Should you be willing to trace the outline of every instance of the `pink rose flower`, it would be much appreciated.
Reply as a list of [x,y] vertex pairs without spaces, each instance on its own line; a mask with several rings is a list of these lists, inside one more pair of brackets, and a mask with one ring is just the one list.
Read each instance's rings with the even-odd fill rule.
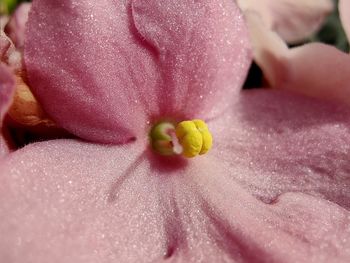
[[[35,0],[29,17],[25,53],[25,62],[31,87],[46,110],[55,121],[84,140],[57,140],[31,144],[9,155],[0,162],[0,262],[297,262],[348,262],[350,258],[350,211],[349,170],[350,134],[349,109],[293,94],[286,91],[257,90],[253,91],[239,91],[251,60],[248,37],[243,19],[233,0],[108,1]],[[207,154],[190,159],[179,156],[161,156],[150,147],[149,132],[159,120],[178,122],[195,118],[205,119],[213,135],[215,145]]]

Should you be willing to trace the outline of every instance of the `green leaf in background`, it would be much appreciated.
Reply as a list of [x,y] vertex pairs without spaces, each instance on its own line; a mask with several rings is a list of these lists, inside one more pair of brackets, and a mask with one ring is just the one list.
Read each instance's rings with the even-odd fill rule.
[[334,0],[335,4],[335,9],[333,13],[329,16],[324,25],[316,35],[311,38],[310,39],[311,42],[322,42],[327,44],[332,45],[346,52],[350,51],[349,50],[349,44],[339,18],[339,13],[337,8],[338,4],[338,0]]
[[10,14],[15,10],[16,6],[22,2],[30,2],[30,0],[0,0],[0,15],[3,15]]
[[0,0],[0,15],[8,14],[12,12],[15,8],[17,4],[17,0]]

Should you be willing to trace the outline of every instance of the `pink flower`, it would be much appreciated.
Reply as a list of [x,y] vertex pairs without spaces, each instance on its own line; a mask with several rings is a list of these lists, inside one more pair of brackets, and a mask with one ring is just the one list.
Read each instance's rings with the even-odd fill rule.
[[261,15],[262,21],[266,26],[281,36],[286,41],[290,43],[296,43],[308,37],[314,32],[320,28],[325,18],[333,9],[333,0],[278,0],[280,1],[272,0],[237,0],[238,4],[244,12],[254,12]]
[[[331,46],[319,43],[306,44],[296,48],[288,48],[279,36],[271,31],[261,23],[261,18],[250,12],[247,16],[248,21],[254,48],[254,56],[256,61],[262,69],[271,86],[276,88],[294,91],[310,96],[343,103],[350,106],[350,59],[349,55],[342,52]],[[349,35],[349,29],[350,25],[349,21],[349,1],[339,1],[339,9],[344,28]]]
[[[0,164],[0,262],[229,262],[347,262],[350,258],[350,214],[349,171],[350,133],[349,111],[341,107],[280,91],[259,90],[238,92],[250,62],[247,33],[241,16],[233,0],[180,1],[176,0],[156,1],[72,1],[36,0],[30,13],[25,50],[25,61],[31,86],[47,111],[60,124],[86,141],[58,140],[32,144],[7,156]],[[190,160],[177,156],[165,157],[149,149],[149,131],[157,121],[166,119],[179,120],[205,118],[214,136],[214,147],[208,154]]]

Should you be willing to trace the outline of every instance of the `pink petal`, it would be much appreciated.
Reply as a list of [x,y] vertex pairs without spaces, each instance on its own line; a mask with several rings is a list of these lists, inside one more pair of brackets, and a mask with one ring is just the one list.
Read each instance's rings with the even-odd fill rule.
[[298,42],[306,38],[319,29],[327,16],[333,9],[333,1],[329,0],[278,0],[280,1],[272,0],[239,0],[238,3],[241,8],[245,11],[253,11],[261,15],[264,23],[271,29],[279,34],[282,38],[288,42]]
[[274,204],[269,205],[255,199],[232,179],[243,170],[239,163],[235,169],[211,155],[186,163],[175,159],[173,164],[153,157],[147,151],[142,153],[144,145],[133,144],[113,147],[102,146],[73,141],[61,140],[35,144],[13,153],[2,162],[0,168],[0,215],[1,219],[0,228],[0,245],[0,262],[7,262],[89,262],[165,262],[169,261],[184,262],[197,262],[201,259],[211,262],[239,262],[259,260],[269,262],[326,262],[332,260],[339,262],[349,260],[349,212],[330,202],[300,194],[289,194],[281,196]]
[[1,200],[7,200],[0,203],[0,233],[4,238],[0,239],[0,262],[7,262],[48,262],[162,262],[170,258],[184,256],[187,262],[196,258],[194,253],[220,260],[227,257],[207,231],[208,224],[197,195],[190,186],[191,176],[191,165],[181,162],[172,167],[167,163],[163,164],[149,156],[148,152],[143,152],[139,145],[134,144],[121,147],[110,147],[65,140],[41,143],[29,146],[10,155],[0,166],[0,192]]
[[7,66],[0,62],[0,125],[12,101],[13,91],[14,93],[15,83],[14,77],[13,75]]
[[148,1],[146,6],[139,1],[69,1],[49,1],[37,0],[33,4],[28,23],[25,57],[29,80],[33,91],[45,109],[57,123],[77,135],[90,140],[101,142],[124,142],[147,131],[147,120],[153,121],[161,118],[180,119],[197,115],[204,118],[226,106],[240,87],[245,76],[250,60],[248,53],[248,44],[244,22],[234,2],[230,0],[224,0],[219,2],[186,0],[186,4],[176,1]]
[[9,152],[9,148],[7,143],[3,137],[4,136],[0,135],[0,159],[3,155],[4,156]]
[[31,3],[21,3],[23,4],[19,5],[11,17],[9,22],[6,27],[6,31],[18,49],[23,49],[24,44],[25,26],[28,19],[28,14],[30,10],[31,6]]
[[285,77],[284,81],[278,84],[286,89],[300,92],[304,94],[335,101],[341,102],[350,105],[350,57],[346,54],[340,51],[334,47],[322,44],[309,44],[299,48],[291,49],[284,61],[282,60],[281,66],[285,65]]
[[339,102],[350,105],[350,57],[346,54],[333,47],[322,44],[311,44],[292,49],[287,53],[285,57],[280,57],[273,67],[282,69],[282,73],[278,76],[279,80],[275,83],[284,89],[296,91],[306,95]]
[[[0,212],[1,216],[0,231],[2,237],[0,241],[0,262],[7,262],[43,262],[101,262],[116,262],[118,258],[124,262],[134,262],[147,253],[151,259],[163,253],[163,233],[158,230],[162,221],[162,215],[159,211],[156,185],[157,177],[148,177],[147,166],[142,160],[140,147],[136,145],[120,147],[106,147],[71,141],[52,141],[27,147],[5,159],[1,168],[1,205]],[[129,179],[128,173],[134,174]]]
[[253,48],[254,61],[260,66],[264,73],[264,77],[267,78],[271,85],[275,86],[277,80],[282,73],[280,72],[284,69],[275,66],[278,57],[283,57],[288,51],[288,46],[276,33],[272,31],[266,26],[262,20],[261,16],[254,12],[248,11],[245,14],[245,15]]
[[263,70],[265,76],[273,87],[287,90],[296,91],[303,94],[328,100],[335,101],[350,105],[350,57],[344,53],[331,46],[318,43],[307,44],[300,47],[289,49],[287,47],[277,35],[264,26],[256,15],[248,12],[247,19],[253,44],[255,60]]
[[215,236],[222,246],[223,250],[227,251],[236,262],[287,262],[291,263],[298,262],[348,262],[350,258],[349,244],[350,227],[350,212],[330,202],[299,193],[289,193],[281,195],[270,204],[264,204],[258,201],[243,190],[233,181],[229,181],[221,164],[222,160],[218,159],[209,171],[196,177],[198,183],[199,195],[203,196],[202,203],[210,223],[209,231]]
[[346,33],[348,39],[350,42],[350,1],[346,0],[339,0],[338,9],[339,7],[339,13],[342,24],[343,27]]
[[209,116],[214,106],[214,113],[218,113],[232,103],[233,97],[240,89],[246,74],[247,68],[250,64],[250,55],[247,50],[248,40],[244,23],[238,10],[232,1],[184,1],[168,0],[160,2],[156,0],[147,1],[135,0],[132,6],[134,17],[135,27],[145,40],[159,52],[159,63],[163,78],[163,89],[161,93],[165,112],[169,111],[169,104],[171,104],[171,111],[183,113],[190,116],[197,115]]
[[336,105],[323,103],[317,100],[280,91],[270,91],[263,90],[242,92],[241,101],[219,119],[209,123],[210,128],[214,133],[214,147],[211,153],[222,161],[230,163],[232,172],[232,179],[242,185],[256,197],[267,203],[273,202],[281,194],[289,192],[300,192],[324,198],[344,207],[350,210],[350,159],[350,113],[348,109]]
[[0,61],[5,61],[6,59],[6,54],[11,45],[12,44],[10,40],[4,32],[4,28],[8,21],[9,20],[8,17],[2,16],[0,16]]
[[7,144],[5,141],[2,134],[2,122],[5,115],[9,107],[12,102],[12,98],[14,93],[15,87],[15,80],[13,75],[10,71],[7,66],[0,62],[0,157],[9,151],[8,150]]
[[6,35],[4,31],[4,27],[9,19],[6,17],[0,17],[0,62],[3,62],[9,65],[13,70],[18,71],[18,72],[23,70],[22,59],[20,52],[16,50],[16,48],[10,38]]

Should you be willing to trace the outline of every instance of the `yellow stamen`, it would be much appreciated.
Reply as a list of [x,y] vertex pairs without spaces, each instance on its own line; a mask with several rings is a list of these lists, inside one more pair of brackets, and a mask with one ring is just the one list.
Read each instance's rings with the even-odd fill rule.
[[157,152],[162,155],[176,155],[181,154],[185,157],[190,158],[207,153],[211,149],[212,145],[212,136],[208,129],[208,128],[204,121],[200,120],[193,120],[189,121],[185,121],[181,122],[175,126],[173,123],[167,122],[161,122],[154,126],[150,132],[150,136],[152,144],[153,149]]
[[212,147],[212,140],[213,142],[212,136],[205,122],[197,119],[198,120],[193,120],[193,121],[195,124],[200,133],[201,133],[203,142],[202,147],[202,148],[199,154],[202,155],[207,153]]
[[182,145],[183,149],[182,155],[186,157],[190,158],[207,153],[211,149],[212,145],[212,136],[208,129],[208,128],[204,121],[200,120],[193,120],[191,121],[184,121],[179,123],[176,127],[175,132],[180,144]]

